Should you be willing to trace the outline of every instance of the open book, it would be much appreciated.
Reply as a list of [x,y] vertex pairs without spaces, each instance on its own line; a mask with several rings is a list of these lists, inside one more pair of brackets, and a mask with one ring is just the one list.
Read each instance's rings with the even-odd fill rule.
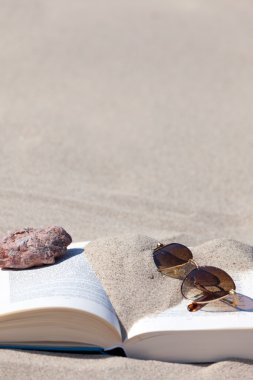
[[[176,306],[160,313],[145,317],[134,324],[127,334],[127,338],[123,342],[119,321],[111,303],[95,274],[89,265],[84,253],[86,242],[71,244],[66,255],[59,260],[55,265],[25,270],[0,270],[1,301],[0,306],[0,347],[5,348],[36,349],[42,350],[104,352],[118,347],[123,349],[127,356],[136,358],[183,362],[203,362],[221,360],[227,358],[236,358],[253,359],[253,314],[249,312],[237,311],[215,312],[207,312],[203,310],[195,313],[189,313],[186,308],[187,301],[183,301]],[[238,291],[253,298],[253,289],[250,274],[240,279],[239,274],[233,276],[236,282]]]

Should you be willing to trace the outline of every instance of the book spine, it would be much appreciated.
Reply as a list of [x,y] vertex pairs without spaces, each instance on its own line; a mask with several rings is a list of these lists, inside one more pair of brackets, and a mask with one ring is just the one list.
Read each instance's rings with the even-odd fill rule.
[[41,346],[37,345],[15,344],[12,345],[8,344],[0,344],[0,349],[11,349],[22,350],[39,351],[60,352],[71,353],[75,352],[75,353],[96,354],[106,354],[104,348],[98,347],[90,347],[70,346],[66,347],[54,346]]

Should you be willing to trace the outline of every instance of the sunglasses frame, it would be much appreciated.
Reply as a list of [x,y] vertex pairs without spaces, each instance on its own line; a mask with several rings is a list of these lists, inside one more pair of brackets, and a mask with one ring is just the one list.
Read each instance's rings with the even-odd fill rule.
[[[195,311],[199,310],[206,305],[213,302],[220,301],[221,301],[229,305],[229,306],[236,307],[238,303],[236,290],[232,288],[226,295],[207,301],[199,301],[189,299],[192,301],[193,302],[186,307],[190,311]],[[159,269],[157,266],[157,269],[161,274],[169,276],[168,271],[172,269],[174,270],[174,271],[183,267],[190,263],[193,263],[196,267],[187,273],[182,281],[184,282],[184,281],[191,272],[195,269],[199,269],[202,267],[192,258],[187,261],[187,262],[168,268],[166,274],[166,268],[164,269]],[[153,251],[153,258],[155,254],[155,253],[159,251],[161,249],[171,244],[172,243],[166,244],[162,244],[164,243],[159,242],[156,247]],[[229,295],[233,297],[233,301],[232,302],[227,299]],[[182,282],[181,288],[181,292],[184,298],[188,299],[188,298],[183,295],[182,288],[183,284]],[[186,247],[192,255],[192,253],[189,248],[179,243],[175,243]],[[225,273],[230,277],[226,272],[222,270]],[[232,280],[234,283],[233,279]]]

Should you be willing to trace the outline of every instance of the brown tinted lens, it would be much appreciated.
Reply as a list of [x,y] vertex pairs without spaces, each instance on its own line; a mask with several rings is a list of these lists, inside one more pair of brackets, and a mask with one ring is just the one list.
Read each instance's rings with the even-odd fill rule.
[[235,289],[235,285],[232,279],[227,273],[220,269],[215,267],[208,266],[204,266],[195,269],[190,272],[182,283],[181,290],[184,297],[193,301],[204,302],[208,302],[222,297],[229,293],[230,290]]
[[189,261],[193,257],[191,251],[185,246],[181,244],[176,243],[172,243],[172,244],[167,245],[160,248],[156,251],[153,253],[154,261],[158,269],[161,270],[184,264],[185,263]]

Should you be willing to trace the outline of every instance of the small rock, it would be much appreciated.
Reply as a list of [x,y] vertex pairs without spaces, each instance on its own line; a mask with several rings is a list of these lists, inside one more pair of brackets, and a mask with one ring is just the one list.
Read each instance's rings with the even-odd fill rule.
[[72,238],[62,227],[52,226],[44,229],[26,228],[9,234],[0,241],[0,268],[8,268],[23,269],[46,264],[51,264],[55,263],[55,258],[59,257],[65,254],[67,250],[67,246],[72,242]]

